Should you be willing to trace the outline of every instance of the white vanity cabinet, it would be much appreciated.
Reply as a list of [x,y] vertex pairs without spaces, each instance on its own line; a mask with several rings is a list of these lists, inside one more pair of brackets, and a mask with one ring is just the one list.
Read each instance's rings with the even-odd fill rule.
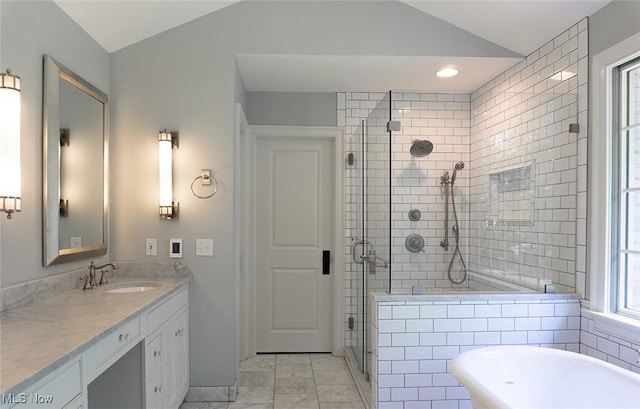
[[146,409],[152,409],[161,408],[178,409],[187,392],[189,385],[188,322],[188,289],[185,288],[148,313],[147,318],[148,335],[146,339],[145,352],[146,392]]
[[[108,295],[103,292],[69,292],[56,296],[60,301],[45,303],[38,312],[44,317],[49,309],[55,309],[64,319],[65,328],[80,328],[84,330],[66,334],[51,340],[57,352],[51,353],[41,348],[43,339],[49,340],[50,322],[39,328],[20,316],[20,309],[1,317],[4,331],[10,334],[20,334],[7,341],[5,336],[0,346],[3,351],[12,351],[12,356],[6,353],[0,354],[2,385],[14,385],[0,390],[0,409],[74,409],[126,407],[141,407],[149,409],[178,409],[189,389],[189,343],[188,310],[189,296],[188,279],[159,279],[165,287],[165,293],[156,295],[151,291],[138,294]],[[79,300],[86,305],[90,315],[109,323],[104,325],[87,325],[95,335],[88,339],[84,325],[85,315],[74,313]],[[33,368],[26,372],[16,356],[25,356],[25,363]],[[34,316],[34,307],[29,307],[27,317]],[[101,313],[110,309],[117,318]],[[48,361],[47,365],[39,367],[37,362]],[[14,374],[22,372],[28,373],[21,378]],[[64,354],[68,349],[74,352]],[[29,361],[29,354],[35,357]]]

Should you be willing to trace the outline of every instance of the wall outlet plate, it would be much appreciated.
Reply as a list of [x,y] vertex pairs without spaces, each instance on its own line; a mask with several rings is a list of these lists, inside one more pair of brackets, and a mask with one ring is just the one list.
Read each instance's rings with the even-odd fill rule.
[[157,239],[155,239],[147,238],[145,242],[145,255],[148,256],[156,256],[157,254]]
[[209,257],[213,256],[213,248],[214,244],[212,239],[196,239],[196,256],[209,256]]
[[72,248],[81,248],[82,246],[82,238],[80,237],[71,237],[70,241],[71,247]]
[[182,239],[170,239],[169,242],[169,257],[172,258],[182,258],[183,256],[183,243]]

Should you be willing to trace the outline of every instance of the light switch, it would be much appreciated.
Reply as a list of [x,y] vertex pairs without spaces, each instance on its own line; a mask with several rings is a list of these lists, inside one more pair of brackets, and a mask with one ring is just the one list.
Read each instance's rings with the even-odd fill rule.
[[146,256],[156,256],[157,254],[157,239],[153,239],[147,238],[145,244],[145,252]]
[[213,256],[213,240],[211,239],[196,239],[196,256]]

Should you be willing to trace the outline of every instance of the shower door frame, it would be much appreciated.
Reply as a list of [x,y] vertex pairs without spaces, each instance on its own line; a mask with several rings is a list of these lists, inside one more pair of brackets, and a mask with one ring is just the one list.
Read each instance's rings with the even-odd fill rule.
[[[360,126],[357,130],[356,145],[360,160],[356,167],[356,238],[352,248],[356,277],[356,313],[360,316],[355,319],[356,343],[352,348],[357,362],[360,366],[361,372],[369,376],[370,363],[368,350],[371,345],[370,322],[371,313],[370,286],[369,280],[379,267],[375,268],[370,263],[362,261],[375,247],[369,239],[369,174],[369,153],[368,137],[373,134],[368,131],[372,128],[379,129],[381,118],[371,117],[379,108],[381,103],[386,102],[383,97],[376,107],[370,113],[367,119],[362,119]],[[387,136],[389,141],[385,141],[389,156],[386,158],[388,166],[388,190],[385,194],[388,201],[388,235],[388,254],[382,258],[386,263],[389,274],[386,288],[378,288],[390,294],[391,288],[391,212],[392,166],[391,132],[388,127],[388,123],[392,120],[392,92],[388,91],[388,115],[383,118],[386,132],[379,134]],[[378,260],[374,255],[374,263]],[[379,136],[375,132],[373,136]],[[361,253],[355,253],[361,249]]]

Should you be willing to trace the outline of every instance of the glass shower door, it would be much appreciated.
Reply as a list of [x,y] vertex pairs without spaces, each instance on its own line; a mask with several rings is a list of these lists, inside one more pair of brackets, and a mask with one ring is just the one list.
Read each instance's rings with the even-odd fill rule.
[[363,120],[355,135],[358,148],[355,156],[361,159],[357,162],[356,179],[356,234],[353,247],[353,260],[356,268],[357,314],[354,324],[356,335],[356,342],[354,353],[363,373],[369,373],[371,346],[371,336],[370,331],[372,306],[370,296],[370,292],[389,292],[391,284],[390,278],[391,242],[391,147],[388,123],[391,119],[391,91],[385,95],[365,121]]

